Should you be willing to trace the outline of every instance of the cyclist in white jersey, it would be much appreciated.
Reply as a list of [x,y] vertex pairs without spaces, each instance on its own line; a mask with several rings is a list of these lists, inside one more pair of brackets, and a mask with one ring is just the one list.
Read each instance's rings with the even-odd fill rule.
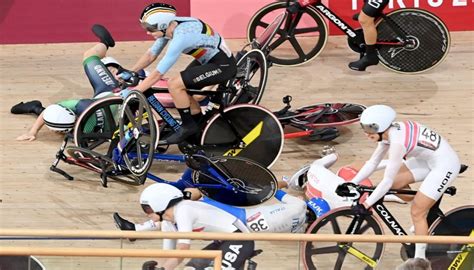
[[[202,115],[198,102],[187,94],[186,89],[201,89],[207,86],[224,84],[235,75],[237,70],[236,61],[230,50],[225,43],[224,39],[207,24],[198,19],[189,17],[177,17],[175,7],[164,3],[154,3],[147,6],[143,11],[140,17],[140,23],[150,36],[156,39],[152,46],[136,63],[131,70],[135,72],[148,66],[154,62],[168,43],[168,47],[166,53],[146,79],[133,89],[144,92],[160,80],[165,73],[174,65],[182,54],[187,54],[192,56],[196,59],[182,71],[179,75],[170,77],[168,81],[168,88],[182,121],[181,129],[165,139],[169,144],[178,143],[193,135],[199,131],[197,123]],[[122,91],[121,96],[125,97],[131,91],[129,89]]]
[[[423,181],[412,203],[411,210],[411,215],[416,235],[428,235],[427,215],[429,210],[441,196],[459,174],[461,166],[458,156],[445,139],[441,137],[438,133],[423,125],[413,121],[395,122],[396,112],[388,106],[382,105],[375,105],[365,109],[361,116],[360,123],[369,140],[377,142],[377,147],[371,157],[352,180],[353,183],[358,183],[372,174],[380,164],[384,156],[388,153],[388,158],[383,178],[375,190],[362,205],[355,207],[354,211],[359,214],[369,214],[368,209],[385,195],[390,188],[402,188],[414,182]],[[426,244],[416,244],[415,257],[425,258]],[[413,177],[396,177],[398,173],[411,171]]]
[[[306,219],[306,203],[302,200],[285,193],[281,190],[276,191],[275,198],[282,203],[264,205],[252,208],[242,208],[234,207],[217,202],[207,198],[197,201],[186,200],[190,196],[184,196],[182,191],[170,185],[162,183],[156,183],[147,187],[141,194],[140,201],[143,209],[151,220],[142,224],[134,224],[124,219],[114,216],[117,226],[123,230],[156,230],[182,232],[202,231],[207,232],[301,232]],[[254,252],[254,241],[215,241],[204,249],[219,249],[223,251],[223,269],[238,269]],[[189,249],[192,242],[188,239],[181,239],[177,240],[165,239],[163,243],[163,249]],[[180,264],[182,259],[167,259],[159,262],[159,266],[165,269],[173,269]],[[187,265],[199,269],[203,269],[209,265],[210,261],[193,259]]]

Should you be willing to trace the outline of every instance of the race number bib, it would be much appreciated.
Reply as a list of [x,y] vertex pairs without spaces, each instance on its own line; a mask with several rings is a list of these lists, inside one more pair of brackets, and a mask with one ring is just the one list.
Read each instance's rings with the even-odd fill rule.
[[249,218],[247,221],[247,227],[251,230],[255,232],[259,232],[266,231],[270,228],[269,227],[264,216],[261,214],[259,212],[255,219]]
[[419,133],[417,145],[434,151],[438,149],[439,146],[441,141],[441,138],[437,133],[426,127],[421,127],[421,132]]

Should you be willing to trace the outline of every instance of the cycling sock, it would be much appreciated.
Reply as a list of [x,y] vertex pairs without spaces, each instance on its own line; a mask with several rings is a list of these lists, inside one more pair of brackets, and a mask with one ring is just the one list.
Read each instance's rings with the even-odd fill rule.
[[24,114],[33,113],[39,116],[45,108],[43,107],[41,102],[37,100],[33,100],[25,103],[21,102],[11,107],[11,113],[16,114]]
[[190,107],[186,107],[188,108],[177,108],[178,111],[180,115],[182,121],[182,125],[185,126],[189,125],[193,123],[195,123],[192,114],[191,116],[191,112]]
[[417,258],[421,258],[426,259],[426,250],[427,244],[425,243],[416,243],[415,246],[415,253],[414,257]]
[[199,124],[203,116],[204,115],[200,112],[197,114],[191,115],[191,116],[195,123]]
[[183,141],[189,137],[197,133],[199,129],[190,112],[190,108],[188,107],[186,108],[177,108],[178,111],[181,117],[182,123],[181,128],[177,131],[172,134],[167,138],[165,139],[168,145],[169,144],[175,144],[179,143]]
[[100,42],[104,44],[107,48],[116,46],[115,45],[115,42],[109,31],[103,26],[98,24],[94,24],[92,28],[92,32],[100,39]]
[[349,68],[359,71],[365,71],[365,69],[369,66],[373,65],[377,65],[379,61],[376,51],[375,45],[366,45],[366,53],[360,60],[349,63]]

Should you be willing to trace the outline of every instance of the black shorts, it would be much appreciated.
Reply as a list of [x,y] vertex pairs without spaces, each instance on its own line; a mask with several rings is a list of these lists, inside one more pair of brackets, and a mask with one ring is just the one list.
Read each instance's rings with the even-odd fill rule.
[[[222,265],[223,269],[239,269],[244,266],[246,260],[252,256],[254,252],[255,245],[254,241],[244,241],[228,240],[226,241],[215,241],[208,245],[202,250],[222,250]],[[205,269],[207,267],[212,266],[212,260],[206,259],[192,259],[185,265],[192,267],[197,270]]]
[[201,89],[206,86],[215,85],[225,83],[229,80],[235,76],[237,70],[235,58],[232,55],[230,58],[223,52],[218,52],[209,62],[205,64],[201,64],[199,61],[195,60],[188,65],[185,70],[181,72],[181,77],[187,89]]
[[388,5],[389,1],[390,0],[365,0],[364,3],[364,7],[363,5],[362,11],[367,15],[374,18],[380,16],[380,15],[385,7]]

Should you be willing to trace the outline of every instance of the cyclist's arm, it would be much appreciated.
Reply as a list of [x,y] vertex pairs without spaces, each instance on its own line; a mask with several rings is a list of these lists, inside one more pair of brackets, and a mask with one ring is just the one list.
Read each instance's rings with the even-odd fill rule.
[[157,59],[158,55],[157,53],[156,55],[152,53],[151,48],[144,53],[134,65],[131,70],[137,72],[147,67]]
[[32,141],[36,139],[36,136],[39,131],[43,126],[44,125],[43,112],[37,117],[33,125],[28,132],[24,134],[17,137],[16,140],[21,141]]
[[278,189],[275,194],[275,198],[279,201],[286,204],[301,204],[306,205],[306,203],[302,200],[298,198],[288,194],[285,191]]
[[376,169],[379,163],[380,163],[388,149],[389,149],[389,145],[385,143],[381,142],[379,142],[377,147],[371,157],[363,166],[357,174],[351,181],[352,182],[357,184],[371,175]]
[[396,143],[392,143],[390,146],[387,166],[385,170],[383,180],[379,183],[374,191],[367,199],[364,204],[368,208],[374,204],[383,197],[392,186],[395,178],[403,162],[403,157],[405,154],[405,148],[403,145]]

